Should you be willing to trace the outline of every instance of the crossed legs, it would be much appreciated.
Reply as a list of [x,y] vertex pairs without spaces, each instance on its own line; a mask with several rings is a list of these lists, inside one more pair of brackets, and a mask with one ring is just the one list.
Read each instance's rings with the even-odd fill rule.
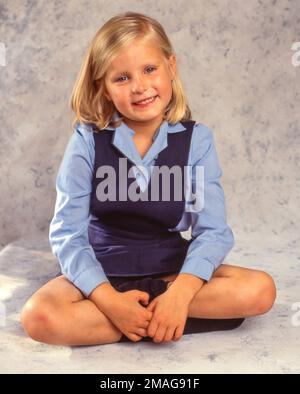
[[[25,331],[32,339],[42,342],[53,344],[76,345],[87,345],[104,344],[118,342],[123,335],[118,329],[90,300],[85,298],[82,294],[65,276],[62,275],[49,281],[32,295],[23,307],[21,314],[21,322]],[[189,317],[208,318],[229,318],[253,316],[265,313],[271,309],[276,297],[276,288],[272,277],[264,272],[226,264],[222,264],[214,273],[210,281],[203,286],[190,303],[189,312]],[[160,278],[170,282],[175,279],[176,275]]]

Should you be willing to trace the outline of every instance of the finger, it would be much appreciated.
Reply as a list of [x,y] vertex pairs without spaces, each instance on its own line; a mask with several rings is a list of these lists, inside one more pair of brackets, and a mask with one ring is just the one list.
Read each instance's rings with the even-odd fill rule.
[[148,293],[147,292],[139,291],[137,293],[137,300],[142,302],[144,305],[148,305],[149,301],[149,297],[150,297]]
[[146,320],[151,321],[153,317],[153,313],[155,312],[150,312],[148,311],[146,316],[145,317]]
[[168,327],[167,331],[166,329],[166,334],[163,340],[166,342],[168,342],[172,340],[173,339],[176,328],[175,329],[171,327]]
[[149,325],[147,329],[148,336],[153,337],[154,337],[158,328],[158,323],[154,320],[152,320]]
[[181,336],[182,338],[183,332],[183,328],[179,326],[180,327],[177,327],[174,333],[173,341],[177,341],[180,340]]
[[150,321],[152,319],[153,313],[151,310],[150,312],[147,308],[149,307],[144,308],[146,307],[140,306],[142,309],[142,315],[145,320],[149,320]]
[[134,334],[139,335],[137,336],[141,336],[143,337],[148,336],[147,331],[147,329],[140,327],[138,327],[134,329]]
[[143,337],[134,333],[128,333],[127,337],[132,341],[135,342],[140,341],[142,338]]
[[141,328],[143,328],[147,329],[150,323],[150,321],[146,320],[145,320],[139,324]]
[[160,325],[157,330],[153,339],[154,342],[159,343],[162,341],[165,336],[167,328],[168,327],[166,327],[162,325]]
[[147,330],[143,328],[139,328],[137,332],[137,336],[138,335],[145,337],[148,336],[147,331]]
[[151,312],[153,312],[154,308],[155,308],[156,302],[154,299],[152,302],[151,300],[151,302],[147,307],[146,309]]

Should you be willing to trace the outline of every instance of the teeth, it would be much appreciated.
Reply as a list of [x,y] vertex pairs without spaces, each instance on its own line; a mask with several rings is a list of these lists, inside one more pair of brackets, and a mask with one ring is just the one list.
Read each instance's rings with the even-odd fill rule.
[[146,100],[135,103],[137,104],[145,104],[150,102],[154,100],[155,97],[151,97],[153,98],[150,98]]

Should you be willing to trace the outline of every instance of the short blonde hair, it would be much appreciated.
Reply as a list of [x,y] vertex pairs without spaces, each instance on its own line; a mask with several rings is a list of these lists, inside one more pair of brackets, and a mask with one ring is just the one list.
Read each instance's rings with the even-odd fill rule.
[[[114,127],[118,127],[122,119],[122,114],[119,114],[119,118],[114,120],[113,117],[116,109],[112,101],[108,100],[104,93],[106,92],[105,79],[106,73],[111,63],[117,55],[119,50],[137,38],[154,39],[157,44],[162,51],[165,61],[174,53],[172,46],[161,24],[151,17],[139,13],[131,12],[126,12],[117,15],[108,20],[97,32],[89,45],[71,95],[70,105],[76,116],[73,122],[73,128],[76,122],[85,123],[91,123],[95,125],[100,129],[105,128],[110,124]],[[177,69],[173,78],[172,85],[172,97],[165,111],[164,118],[170,123],[174,124],[179,121],[191,119],[191,113]]]

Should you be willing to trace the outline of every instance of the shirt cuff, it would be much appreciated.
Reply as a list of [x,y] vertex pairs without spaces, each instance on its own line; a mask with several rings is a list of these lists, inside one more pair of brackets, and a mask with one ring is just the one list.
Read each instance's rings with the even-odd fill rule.
[[214,265],[209,261],[205,259],[203,259],[195,261],[195,259],[189,259],[191,260],[186,260],[183,264],[179,274],[184,273],[191,274],[196,276],[208,282],[211,278],[215,269]]
[[89,296],[96,287],[102,283],[106,282],[110,283],[109,279],[107,277],[101,268],[102,267],[90,267],[80,273],[73,282],[74,285],[84,294],[87,299]]

